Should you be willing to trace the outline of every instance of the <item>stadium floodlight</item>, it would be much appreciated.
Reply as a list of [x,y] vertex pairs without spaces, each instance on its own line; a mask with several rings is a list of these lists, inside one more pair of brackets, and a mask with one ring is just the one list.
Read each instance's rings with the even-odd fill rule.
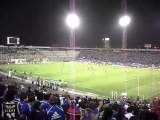
[[72,13],[68,15],[66,19],[66,22],[68,26],[72,29],[74,29],[78,27],[80,23],[79,21],[79,17],[74,13]]
[[120,18],[119,22],[120,26],[122,26],[124,28],[123,31],[122,44],[122,48],[125,49],[127,48],[127,29],[126,29],[130,22],[131,21],[129,16],[125,15],[124,16]]
[[119,24],[123,27],[127,27],[125,26],[129,25],[130,21],[131,21],[129,16],[125,15],[126,16],[121,17],[119,21]]

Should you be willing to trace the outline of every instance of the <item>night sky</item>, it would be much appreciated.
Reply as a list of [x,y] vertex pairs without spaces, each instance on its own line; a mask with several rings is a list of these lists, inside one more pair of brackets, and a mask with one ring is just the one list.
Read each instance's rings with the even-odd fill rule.
[[[69,0],[0,0],[0,44],[6,44],[6,36],[16,36],[21,38],[21,44],[27,45],[50,46],[58,45],[59,46],[69,46],[69,37],[70,31],[68,27],[65,22],[65,18],[69,12]],[[122,27],[119,26],[118,21],[120,17],[123,13],[122,6],[122,0],[76,0],[76,13],[79,15],[81,23],[80,27],[76,31],[76,46],[81,47],[102,47],[102,37],[110,37],[110,47],[121,47],[122,31]],[[160,45],[160,0],[128,0],[128,13],[131,17],[131,23],[128,28],[128,44],[127,42],[129,48],[138,48],[138,45],[142,45],[145,43],[150,43],[156,45]]]

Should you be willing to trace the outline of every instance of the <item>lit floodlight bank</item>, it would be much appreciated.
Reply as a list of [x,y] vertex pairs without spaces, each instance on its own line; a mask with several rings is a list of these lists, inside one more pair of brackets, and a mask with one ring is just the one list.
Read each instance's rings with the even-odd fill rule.
[[124,16],[120,18],[119,23],[120,25],[124,27],[128,25],[130,22],[130,17],[128,16]]
[[78,27],[80,23],[79,20],[79,18],[76,14],[72,13],[68,15],[66,19],[66,22],[69,27],[73,29]]

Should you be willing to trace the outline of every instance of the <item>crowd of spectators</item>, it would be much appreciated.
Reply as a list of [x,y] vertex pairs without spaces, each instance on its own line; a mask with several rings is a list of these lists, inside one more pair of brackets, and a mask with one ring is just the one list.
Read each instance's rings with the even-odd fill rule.
[[51,92],[43,92],[33,88],[35,87],[25,86],[22,91],[20,83],[16,84],[10,83],[6,83],[2,82],[4,78],[1,79],[0,88],[0,119],[3,120],[160,120],[160,98],[154,98],[152,102],[153,103],[149,103],[145,100],[139,100],[138,98],[134,101],[128,98],[115,101],[108,99],[96,98],[92,98],[88,96],[83,96],[68,94],[68,92],[57,93]]
[[7,47],[3,48],[0,47],[0,62],[2,61],[6,61],[10,62],[12,58],[13,59],[24,59],[29,63],[39,63],[45,61],[45,62],[62,61],[70,61],[73,56],[78,56],[76,55],[80,53],[78,52],[74,52],[73,54],[72,50],[64,51],[66,50],[51,50],[48,48],[27,48],[23,47],[17,48],[16,47],[12,48]]
[[39,59],[43,58],[41,54],[40,56],[40,53],[35,50],[37,49],[32,49],[18,48],[4,48],[2,49],[1,47],[0,52],[0,61],[6,61],[11,62],[11,59],[27,59],[25,60],[29,62],[35,60],[35,58],[39,58]]
[[145,67],[149,67],[153,66],[157,67],[160,66],[160,51],[144,51],[136,50],[131,51],[109,50],[108,51],[104,50],[105,51],[97,50],[81,50],[81,51],[77,59],[77,60],[81,60],[96,61],[104,62],[109,63],[115,64],[130,65],[139,65]]
[[151,67],[155,66],[156,67],[160,67],[160,51],[140,50],[97,50],[99,49],[93,50],[84,50],[86,49],[79,50],[79,49],[73,52],[72,50],[52,50],[44,48],[27,48],[23,47],[25,48],[0,48],[0,62],[2,62],[2,63],[7,60],[9,61],[12,59],[26,59],[27,62],[41,62],[45,60],[46,61],[51,61],[49,62],[56,61],[68,61],[72,60],[72,57],[76,58],[76,60],[84,60],[100,62],[104,62],[114,64],[137,66],[147,67]]

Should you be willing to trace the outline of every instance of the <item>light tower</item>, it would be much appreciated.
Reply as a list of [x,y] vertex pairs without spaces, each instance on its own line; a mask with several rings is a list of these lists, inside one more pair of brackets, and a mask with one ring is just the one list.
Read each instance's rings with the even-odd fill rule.
[[70,0],[70,13],[67,15],[66,19],[66,23],[70,28],[70,32],[71,30],[70,35],[70,46],[73,50],[75,47],[75,30],[79,25],[80,23],[78,15],[76,15],[75,10],[75,0]]
[[[66,24],[69,26],[70,30],[70,47],[72,51],[71,61],[75,61],[75,31],[78,26],[79,26],[80,22],[79,23],[79,18],[76,14],[75,9],[75,0],[70,0],[70,14],[68,14],[68,16],[66,18]],[[70,74],[72,81],[73,88],[73,92],[75,93],[76,89],[76,85],[75,74],[75,66],[74,62],[71,62],[70,67],[70,72],[71,70]],[[75,99],[75,95],[74,94],[74,99]]]
[[127,26],[128,26],[130,22],[130,18],[127,14],[127,0],[123,0],[122,3],[123,13],[125,15],[121,17],[119,21],[120,26],[124,27],[123,28],[122,42],[122,48],[125,49],[127,48]]

